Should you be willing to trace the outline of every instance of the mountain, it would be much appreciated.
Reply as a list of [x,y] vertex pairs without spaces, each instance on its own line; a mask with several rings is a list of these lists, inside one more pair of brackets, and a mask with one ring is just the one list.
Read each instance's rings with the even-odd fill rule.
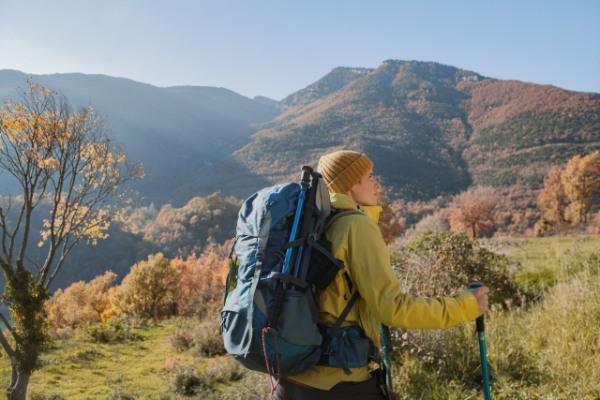
[[295,106],[299,106],[310,103],[337,91],[353,81],[360,78],[371,71],[365,68],[358,68],[338,67],[316,82],[288,96],[281,101],[283,108],[290,108]]
[[[136,182],[134,187],[143,197],[143,201],[147,203],[182,205],[195,196],[204,196],[219,190],[226,194],[240,195],[253,189],[260,178],[250,174],[231,157],[232,152],[247,142],[250,134],[256,131],[254,125],[269,121],[280,112],[276,102],[255,101],[223,88],[186,86],[161,88],[127,79],[98,75],[71,74],[29,75],[16,71],[0,70],[0,102],[10,98],[18,100],[18,88],[26,88],[27,79],[40,83],[65,95],[70,104],[78,106],[91,106],[106,119],[117,142],[122,145],[129,160],[143,163],[146,178]],[[10,187],[7,177],[0,173],[0,184],[4,187]]]
[[[144,164],[146,178],[135,183],[144,203],[183,205],[194,196],[205,196],[217,191],[242,198],[264,185],[297,178],[299,167],[304,164],[314,165],[323,153],[342,147],[367,152],[375,162],[375,173],[389,190],[392,198],[401,197],[411,200],[426,200],[441,195],[458,193],[473,184],[507,187],[519,186],[535,192],[552,164],[562,164],[576,153],[584,154],[600,147],[600,94],[567,91],[559,88],[515,81],[502,81],[457,68],[432,62],[386,60],[377,69],[338,67],[314,83],[278,102],[264,97],[250,99],[223,88],[189,86],[162,88],[125,79],[101,75],[61,74],[30,76],[17,71],[0,70],[0,101],[17,95],[16,88],[25,86],[28,77],[64,94],[71,104],[92,106],[107,119],[118,142],[122,144],[129,159]],[[0,185],[10,187],[1,179],[8,179],[0,173]]]
[[[347,148],[366,152],[375,162],[375,174],[389,191],[389,197],[423,201],[460,192],[474,184],[493,185],[522,198],[516,207],[530,207],[547,171],[552,164],[562,165],[575,154],[586,154],[600,147],[600,94],[573,92],[554,87],[515,81],[502,81],[454,67],[431,62],[388,60],[376,68],[336,68],[319,80],[279,102],[262,96],[250,99],[223,88],[186,86],[162,88],[121,78],[78,74],[28,75],[18,71],[0,70],[0,101],[17,97],[18,88],[24,88],[28,77],[64,94],[71,104],[93,107],[106,118],[115,138],[124,148],[129,160],[144,163],[145,178],[135,183],[143,205],[153,203],[156,210],[168,204],[172,205],[163,216],[181,214],[178,210],[196,196],[206,196],[216,191],[241,199],[272,183],[298,179],[301,164],[315,165],[322,154],[335,149]],[[88,280],[108,269],[113,269],[122,278],[130,266],[155,251],[164,251],[163,245],[146,241],[140,236],[114,229],[108,240],[96,247],[82,247],[77,250],[58,285],[62,287],[76,279]],[[0,172],[0,194],[11,193],[10,179]],[[219,222],[223,231],[234,227],[235,220]],[[202,229],[200,218],[193,228]],[[198,239],[198,249],[207,244]],[[193,247],[192,239],[185,246]]]
[[286,111],[253,135],[251,141],[235,153],[236,158],[254,173],[274,181],[296,178],[298,167],[301,163],[315,164],[321,155],[334,149],[347,148],[367,152],[375,162],[375,173],[393,197],[401,196],[410,200],[425,200],[446,194],[455,194],[475,183],[502,187],[521,186],[537,189],[552,164],[562,164],[576,153],[588,153],[600,147],[600,94],[571,92],[559,88],[514,81],[502,81],[482,76],[477,73],[431,62],[387,60],[375,69],[336,69],[319,81],[285,99]]

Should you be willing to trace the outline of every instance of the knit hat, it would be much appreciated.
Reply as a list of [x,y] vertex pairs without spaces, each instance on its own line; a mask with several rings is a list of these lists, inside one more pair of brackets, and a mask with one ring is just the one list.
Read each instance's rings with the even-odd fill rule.
[[321,173],[328,188],[331,193],[347,193],[352,187],[358,183],[363,176],[373,168],[373,163],[365,154],[353,151],[342,150],[327,154],[321,157],[318,164],[318,171]]

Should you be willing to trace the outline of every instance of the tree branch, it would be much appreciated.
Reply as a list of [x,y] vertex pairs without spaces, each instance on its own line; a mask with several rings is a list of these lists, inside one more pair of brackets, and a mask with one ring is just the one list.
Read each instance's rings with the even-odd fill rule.
[[17,337],[14,331],[7,318],[1,313],[0,314],[0,319],[4,324],[13,337],[13,338],[17,339]]
[[1,329],[0,331],[0,343],[7,354],[11,360],[15,355],[15,351],[10,345],[10,344]]

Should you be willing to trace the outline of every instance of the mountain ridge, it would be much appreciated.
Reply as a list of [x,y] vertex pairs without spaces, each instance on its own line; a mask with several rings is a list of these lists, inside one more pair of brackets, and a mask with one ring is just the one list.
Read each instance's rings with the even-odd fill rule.
[[[480,169],[482,155],[471,149],[482,147],[481,139],[488,140],[497,133],[510,144],[515,141],[515,135],[543,138],[532,145],[550,147],[550,152],[542,150],[541,155],[553,153],[552,163],[564,162],[577,151],[590,152],[600,147],[599,94],[574,92],[547,85],[538,85],[516,81],[502,81],[450,66],[430,62],[386,60],[378,68],[368,71],[337,90],[329,92],[308,103],[299,102],[287,109],[265,128],[252,136],[252,141],[236,152],[236,157],[256,174],[267,176],[274,181],[291,178],[292,168],[283,166],[276,150],[285,151],[288,158],[297,161],[307,157],[313,165],[322,153],[344,147],[366,152],[374,158],[377,171],[394,195],[414,200],[456,193],[475,183],[502,187],[530,182],[537,189],[551,163],[542,164],[534,176],[525,171],[519,174],[493,162],[502,153],[483,145],[487,157],[487,169]],[[559,130],[565,138],[559,145],[569,147],[564,154],[553,147],[558,145],[553,130]],[[565,113],[571,116],[571,121],[559,119]],[[575,145],[578,137],[588,138]],[[501,149],[504,143],[495,141]]]

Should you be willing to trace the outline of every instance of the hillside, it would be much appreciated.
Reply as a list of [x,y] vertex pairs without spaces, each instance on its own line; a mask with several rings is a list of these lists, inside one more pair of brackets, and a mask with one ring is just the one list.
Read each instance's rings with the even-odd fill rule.
[[472,133],[468,142],[468,147],[463,154],[476,183],[487,185],[512,185],[517,184],[530,185],[536,188],[546,175],[549,166],[553,164],[562,165],[576,154],[587,154],[600,147],[600,95],[594,94],[570,92],[551,86],[543,86],[511,81],[486,80],[475,84],[463,84],[459,86],[469,95],[469,100],[466,104],[467,121]]
[[[140,192],[144,203],[183,205],[194,196],[207,195],[219,190],[227,194],[239,194],[249,190],[243,187],[248,182],[259,182],[260,178],[251,176],[231,158],[230,154],[248,141],[248,136],[256,130],[253,125],[268,121],[279,113],[276,105],[249,99],[224,88],[204,87],[177,87],[161,88],[126,79],[97,75],[71,74],[36,75],[31,76],[16,71],[0,70],[0,103],[9,98],[18,99],[18,88],[25,88],[27,77],[65,95],[70,104],[80,106],[90,105],[105,117],[117,142],[123,146],[129,159],[144,164],[145,179],[138,181],[134,188]],[[6,177],[0,174],[0,183],[3,188],[11,187]]]
[[588,153],[600,147],[600,95],[592,93],[576,93],[553,87],[513,81],[500,81],[449,66],[427,62],[387,60],[374,70],[336,70],[308,88],[285,99],[290,107],[262,130],[253,135],[252,141],[236,153],[236,158],[258,175],[277,181],[295,177],[297,166],[307,162],[314,165],[323,153],[340,148],[350,148],[368,153],[375,160],[376,173],[392,195],[414,200],[424,200],[444,194],[454,194],[475,183],[509,188],[517,186],[526,191],[536,191],[552,163],[561,164],[576,153]]

